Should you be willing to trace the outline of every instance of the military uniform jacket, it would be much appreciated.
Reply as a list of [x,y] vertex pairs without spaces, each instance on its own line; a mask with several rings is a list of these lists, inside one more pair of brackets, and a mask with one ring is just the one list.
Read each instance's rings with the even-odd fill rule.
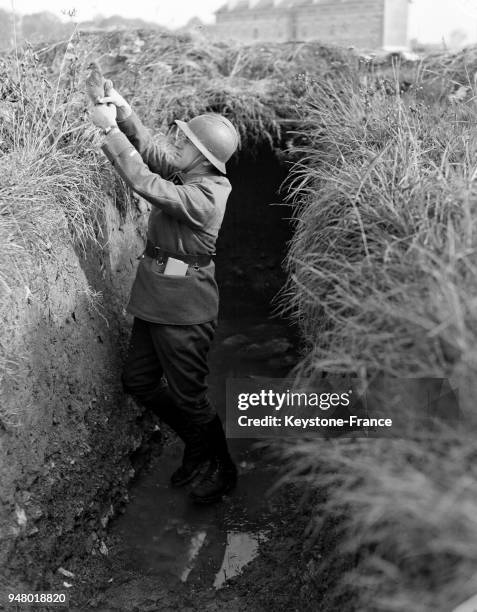
[[[231,187],[227,178],[212,169],[198,169],[182,174],[182,184],[176,184],[171,179],[176,171],[134,113],[124,121],[118,122],[121,132],[113,132],[106,136],[102,149],[120,175],[135,192],[152,204],[148,225],[147,237],[153,244],[173,253],[212,255],[215,251],[215,244],[222,221]],[[140,261],[127,310],[131,314],[146,321],[165,324],[185,325],[202,323],[217,319],[219,299],[213,260],[209,265],[195,269],[190,265],[185,276],[163,275],[163,267],[154,259],[145,255]]]

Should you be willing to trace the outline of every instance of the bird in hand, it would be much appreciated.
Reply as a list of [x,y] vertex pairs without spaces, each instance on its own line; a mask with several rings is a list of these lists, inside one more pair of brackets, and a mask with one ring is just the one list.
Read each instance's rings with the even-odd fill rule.
[[98,99],[103,97],[105,94],[104,86],[105,82],[100,66],[97,62],[94,61],[89,64],[88,69],[90,72],[86,79],[86,91],[94,105],[98,104]]

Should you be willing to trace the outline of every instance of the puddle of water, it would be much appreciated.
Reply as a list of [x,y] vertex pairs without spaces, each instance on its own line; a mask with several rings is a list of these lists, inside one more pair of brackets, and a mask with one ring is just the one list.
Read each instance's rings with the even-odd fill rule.
[[227,532],[227,539],[226,548],[221,566],[215,577],[213,585],[216,589],[222,588],[226,580],[231,578],[240,574],[243,568],[258,555],[259,548],[259,544],[267,540],[268,538],[265,533],[260,531],[255,533],[249,532]]
[[195,561],[204,542],[207,534],[204,530],[195,534],[194,535],[191,540],[188,552],[188,557],[186,565],[181,574],[180,578],[182,582],[186,582],[189,575],[195,565]]

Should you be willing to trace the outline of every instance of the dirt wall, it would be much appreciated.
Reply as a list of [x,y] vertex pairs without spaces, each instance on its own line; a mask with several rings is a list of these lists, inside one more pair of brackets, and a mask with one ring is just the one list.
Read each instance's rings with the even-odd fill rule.
[[141,251],[146,209],[129,208],[120,212],[117,202],[110,199],[104,202],[104,217],[98,238],[103,247],[89,245],[86,255],[74,248],[67,232],[51,247],[50,257],[39,262],[32,256],[23,281],[11,289],[3,317],[2,346],[9,351],[2,372],[0,426],[0,567],[4,567],[3,575],[14,582],[20,575],[31,581],[40,580],[52,558],[59,563],[70,555],[101,549],[101,530],[105,528],[115,505],[126,496],[126,485],[132,476],[131,454],[142,444],[151,425],[143,422],[140,409],[123,395],[120,385],[120,371],[130,323],[123,309],[132,280],[137,254]]

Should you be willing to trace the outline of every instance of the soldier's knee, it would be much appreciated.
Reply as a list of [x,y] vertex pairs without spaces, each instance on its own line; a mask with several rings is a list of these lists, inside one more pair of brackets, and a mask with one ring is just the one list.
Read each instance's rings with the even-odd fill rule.
[[162,389],[162,379],[159,380],[146,378],[143,376],[134,374],[134,372],[124,370],[121,375],[121,382],[124,393],[131,395],[138,401],[143,402],[148,400],[152,395],[156,394],[158,390]]

